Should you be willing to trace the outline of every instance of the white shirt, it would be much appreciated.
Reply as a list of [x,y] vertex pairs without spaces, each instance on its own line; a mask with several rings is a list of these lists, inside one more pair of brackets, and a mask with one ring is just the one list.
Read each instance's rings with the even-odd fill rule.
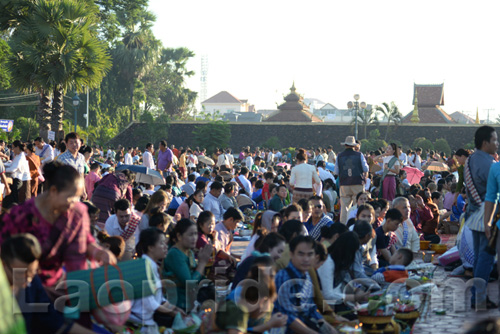
[[405,166],[408,164],[408,158],[407,154],[403,152],[403,153],[400,154],[399,159],[402,163],[404,167]]
[[[210,193],[207,193],[204,199],[203,203],[203,207],[205,211],[209,211],[213,213],[215,217],[216,222],[224,221],[223,220],[223,209],[221,204],[218,198],[217,198]],[[191,215],[191,210],[190,213]]]
[[251,198],[253,193],[252,190],[252,185],[250,181],[244,176],[243,175],[239,175],[238,178],[239,180],[242,184],[243,185],[247,195]]
[[[402,247],[411,249],[415,253],[420,250],[420,239],[418,234],[410,218],[406,221],[402,223],[394,233],[396,234],[397,240],[395,244],[396,248],[402,248]],[[403,244],[405,231],[405,225],[406,227],[408,236],[405,244]]]
[[300,188],[312,189],[312,180],[314,179],[316,184],[321,182],[315,167],[306,163],[302,163],[293,167],[291,172],[290,185]]
[[420,156],[415,154],[413,162],[413,167],[417,168],[417,169],[421,170],[422,165],[422,161]]
[[[107,233],[111,236],[121,236],[124,231],[120,225],[117,218],[116,214],[109,216],[105,223],[105,229]],[[138,233],[141,228],[137,227],[135,232],[125,241],[125,252],[132,255],[135,253],[136,239],[138,240]],[[130,227],[127,223],[126,230]]]
[[48,163],[54,160],[55,156],[54,154],[54,150],[49,144],[45,144],[41,150],[37,146],[35,149],[35,154],[39,156],[40,158],[41,166],[43,166]]
[[151,169],[156,169],[156,168],[152,154],[148,151],[145,151],[143,155],[143,166],[144,166]]
[[[392,159],[394,156],[388,156],[383,158],[383,164],[385,170],[385,165],[389,163]],[[397,166],[400,166],[400,163],[398,159],[392,166],[391,169],[394,169],[396,165]],[[392,172],[388,172],[387,175],[396,175],[396,174]]]
[[249,157],[246,157],[245,162],[245,166],[250,170],[254,163],[253,158],[251,156],[247,156]]
[[274,153],[270,152],[269,152],[267,160],[268,164],[269,163],[274,161]]
[[131,154],[127,152],[124,157],[124,164],[129,165],[133,165],[133,160]]
[[230,164],[229,160],[226,154],[222,153],[224,154],[220,154],[218,157],[216,165],[217,166],[220,168],[221,166],[225,166]]
[[112,158],[112,150],[110,149],[108,149],[106,157],[109,159],[110,158]]
[[203,210],[198,204],[193,202],[189,210],[189,213],[190,217],[194,216],[195,218],[196,219],[197,219],[200,213],[204,211]]
[[13,160],[11,165],[4,170],[8,173],[12,173],[11,176],[14,179],[18,179],[22,181],[27,181],[31,180],[31,178],[29,168],[29,164],[25,156],[25,152],[21,152],[20,154],[15,156]]
[[138,323],[142,323],[147,326],[155,326],[156,324],[152,317],[154,313],[161,305],[167,301],[163,296],[162,289],[161,279],[160,278],[158,265],[148,256],[145,254],[141,257],[144,259],[151,265],[152,271],[154,275],[156,291],[153,295],[140,299],[135,299],[132,304],[130,319]]
[[335,179],[334,179],[332,174],[323,168],[322,167],[318,167],[319,177],[322,181],[325,181],[327,179],[332,179],[334,182],[335,185]]
[[335,305],[343,303],[344,296],[343,290],[346,284],[340,284],[336,287],[334,287],[334,282],[335,264],[330,255],[328,255],[327,259],[317,271],[321,282],[322,293],[325,301],[330,305]]

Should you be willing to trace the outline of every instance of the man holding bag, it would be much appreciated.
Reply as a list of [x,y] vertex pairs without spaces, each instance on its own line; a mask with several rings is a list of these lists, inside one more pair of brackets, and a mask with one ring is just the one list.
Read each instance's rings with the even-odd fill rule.
[[472,299],[471,304],[472,308],[479,307],[484,308],[484,304],[489,309],[493,309],[497,307],[486,295],[486,288],[493,265],[495,257],[486,251],[490,235],[490,230],[489,223],[493,214],[494,204],[490,200],[484,204],[486,195],[488,176],[490,169],[494,162],[493,156],[497,151],[499,146],[497,133],[493,127],[487,126],[482,126],[476,131],[474,139],[476,150],[466,161],[464,168],[465,185],[469,201],[466,212],[466,220],[465,224],[469,227],[473,234],[474,254],[474,278],[480,278],[484,280],[484,284],[475,284],[472,290]]

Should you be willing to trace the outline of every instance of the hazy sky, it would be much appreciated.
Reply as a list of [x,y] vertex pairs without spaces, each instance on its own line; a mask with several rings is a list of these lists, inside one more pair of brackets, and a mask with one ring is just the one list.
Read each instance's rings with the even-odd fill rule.
[[202,55],[207,55],[209,60],[208,85],[208,97],[225,90],[242,99],[247,99],[259,109],[274,109],[288,91],[294,80],[298,92],[306,98],[317,98],[343,109],[356,92],[363,101],[372,104],[395,101],[404,115],[412,110],[413,83],[445,83],[445,112],[463,111],[474,117],[478,106],[481,120],[487,118],[485,109],[494,108],[490,118],[495,118],[500,111],[500,37],[499,1],[473,1],[425,0],[413,1],[403,0],[393,1],[313,0],[309,1],[281,0],[260,1],[222,0],[150,0],[150,10],[158,17],[153,31],[166,47],[187,47],[195,52],[196,56],[187,66],[197,74],[188,82],[189,89],[200,91],[199,75]]

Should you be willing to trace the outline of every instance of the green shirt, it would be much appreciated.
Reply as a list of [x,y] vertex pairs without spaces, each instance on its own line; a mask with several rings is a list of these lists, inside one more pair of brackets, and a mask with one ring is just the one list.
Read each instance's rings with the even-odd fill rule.
[[269,210],[272,210],[278,212],[285,206],[285,202],[276,194],[271,200],[269,204]]
[[[189,292],[190,303],[189,308],[191,308],[196,296],[194,295],[197,288],[197,284],[203,277],[200,273],[196,271],[197,263],[192,250],[189,251],[189,256],[174,246],[169,251],[166,258],[164,260],[164,266],[163,277],[171,280],[176,284],[177,300],[176,305],[182,309],[186,309],[187,303],[186,296],[186,292]],[[188,281],[195,281],[188,284]],[[187,290],[186,287],[189,287],[189,291]]]

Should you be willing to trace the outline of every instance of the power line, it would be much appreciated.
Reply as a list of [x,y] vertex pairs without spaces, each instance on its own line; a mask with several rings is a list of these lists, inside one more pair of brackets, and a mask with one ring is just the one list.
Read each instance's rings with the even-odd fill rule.
[[13,100],[17,99],[32,98],[34,96],[38,96],[38,94],[36,93],[32,93],[34,94],[22,95],[7,97],[0,97],[0,100]]
[[26,101],[26,102],[8,103],[4,104],[0,104],[0,107],[19,106],[26,105],[35,105],[39,104],[39,101]]

